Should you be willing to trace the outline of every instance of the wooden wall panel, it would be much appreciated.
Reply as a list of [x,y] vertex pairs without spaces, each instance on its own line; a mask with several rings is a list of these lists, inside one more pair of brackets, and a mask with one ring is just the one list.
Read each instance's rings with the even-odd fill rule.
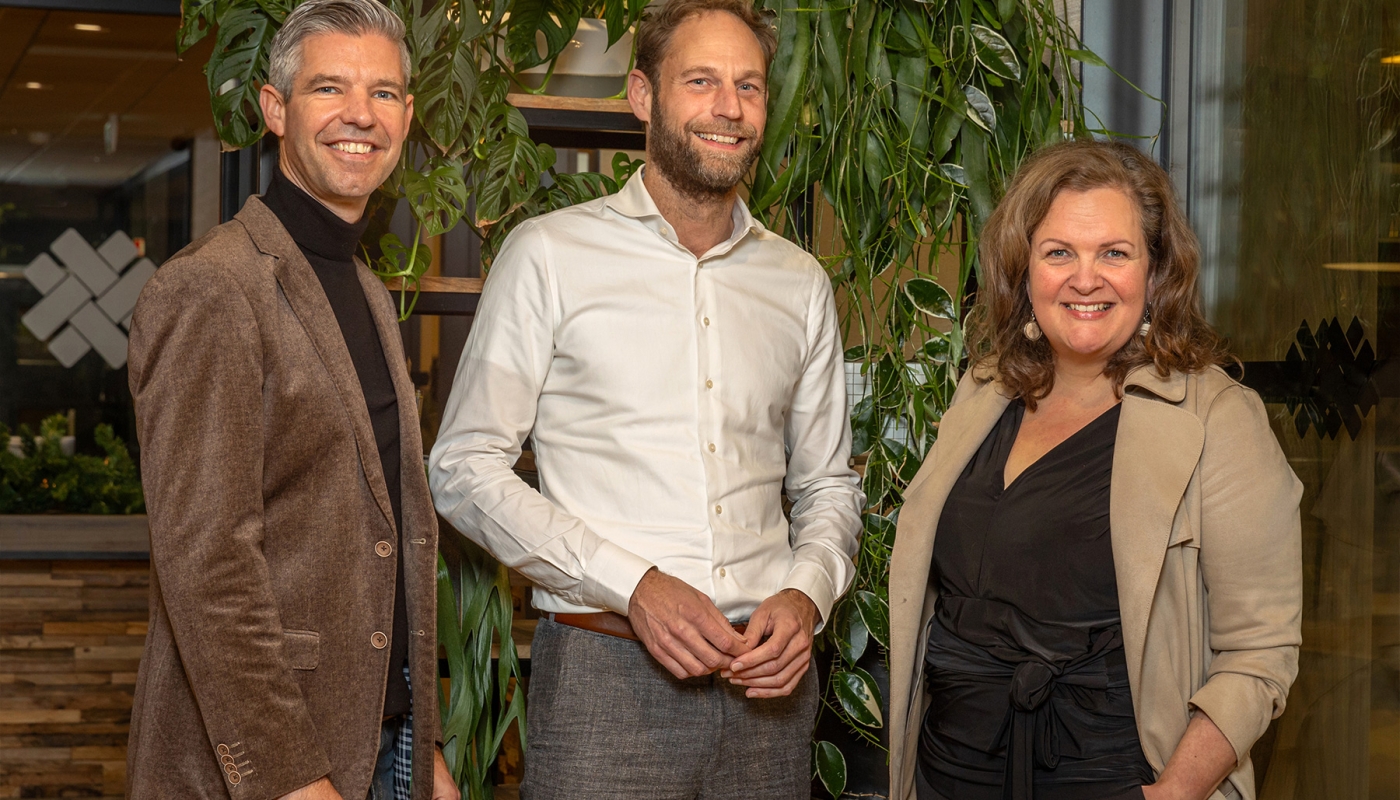
[[34,561],[0,560],[0,798],[122,797],[125,785],[126,747],[135,677],[147,629],[149,566],[147,561]]

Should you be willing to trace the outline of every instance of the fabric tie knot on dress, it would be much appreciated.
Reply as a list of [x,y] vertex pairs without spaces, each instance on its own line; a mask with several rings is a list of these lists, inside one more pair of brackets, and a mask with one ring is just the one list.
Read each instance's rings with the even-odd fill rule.
[[1045,663],[1037,660],[1032,660],[1019,663],[1013,673],[1009,688],[1011,705],[1018,711],[1027,713],[1036,711],[1049,697],[1058,673]]

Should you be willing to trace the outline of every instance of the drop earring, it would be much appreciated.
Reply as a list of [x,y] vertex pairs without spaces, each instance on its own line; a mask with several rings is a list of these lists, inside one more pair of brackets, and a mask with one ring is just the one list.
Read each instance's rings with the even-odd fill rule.
[[1139,328],[1139,335],[1145,338],[1149,334],[1151,327],[1151,315],[1150,306],[1145,309],[1143,320]]
[[1031,315],[1031,319],[1023,326],[1022,331],[1026,339],[1032,342],[1038,341],[1042,336],[1042,332],[1035,318],[1033,309]]

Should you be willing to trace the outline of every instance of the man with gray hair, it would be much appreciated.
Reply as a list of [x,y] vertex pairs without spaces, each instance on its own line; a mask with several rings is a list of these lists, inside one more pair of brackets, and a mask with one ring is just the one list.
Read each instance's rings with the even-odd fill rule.
[[413,115],[403,23],[378,0],[307,0],[290,14],[271,45],[269,82],[259,95],[265,124],[280,139],[279,165],[266,193],[168,261],[147,284],[133,316],[129,361],[151,535],[151,607],[148,638],[137,681],[128,755],[128,797],[330,800],[457,800],[458,791],[435,744],[440,740],[436,678],[436,519],[426,484],[415,400],[389,294],[353,253],[366,225],[365,203],[397,164]]

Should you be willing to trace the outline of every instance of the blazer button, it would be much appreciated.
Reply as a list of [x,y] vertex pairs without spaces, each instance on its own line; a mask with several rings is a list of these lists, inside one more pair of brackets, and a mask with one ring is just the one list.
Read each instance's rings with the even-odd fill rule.
[[380,541],[375,544],[375,553],[381,557],[387,557],[391,555],[392,551],[392,545],[387,541]]
[[216,748],[216,752],[221,756],[229,755],[230,751],[227,745],[220,743]]
[[371,644],[376,649],[384,649],[388,643],[388,639],[384,633],[376,631],[371,635]]
[[239,772],[235,771],[230,773],[229,773],[227,778],[230,784],[234,785],[238,785],[241,781],[241,776]]
[[223,767],[227,773],[231,775],[237,773],[237,768],[235,764],[231,761],[224,763]]
[[234,758],[230,755],[225,754],[225,755],[220,756],[221,763],[225,765],[226,770],[231,767],[236,763]]

